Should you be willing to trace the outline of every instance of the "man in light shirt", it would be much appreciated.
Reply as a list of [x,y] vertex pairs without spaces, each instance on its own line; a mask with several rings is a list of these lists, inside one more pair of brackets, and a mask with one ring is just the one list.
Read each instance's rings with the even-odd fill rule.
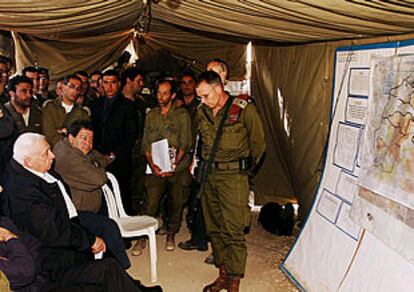
[[49,145],[43,135],[32,133],[24,133],[16,140],[13,150],[13,157],[6,172],[2,205],[3,212],[10,217],[20,229],[29,233],[41,241],[44,260],[41,268],[51,284],[58,290],[63,287],[71,287],[75,289],[80,286],[99,287],[105,291],[161,291],[161,287],[147,288],[131,278],[111,257],[95,261],[92,254],[97,254],[106,250],[105,242],[82,227],[76,210],[66,189],[63,182],[56,173],[50,171],[54,158]]
[[67,134],[67,127],[75,121],[84,120],[90,120],[90,112],[88,108],[80,106],[76,102],[81,92],[82,82],[76,75],[69,75],[63,80],[62,89],[62,95],[53,100],[51,99],[45,102],[42,109],[43,117],[43,132],[47,138],[48,142],[54,145]]

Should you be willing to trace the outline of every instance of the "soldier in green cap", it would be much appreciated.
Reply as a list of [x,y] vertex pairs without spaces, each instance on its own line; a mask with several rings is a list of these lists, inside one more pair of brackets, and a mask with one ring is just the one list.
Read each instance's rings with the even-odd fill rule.
[[244,237],[244,230],[250,223],[250,209],[248,205],[249,189],[249,172],[259,161],[265,150],[265,141],[263,127],[258,113],[249,96],[245,95],[231,96],[225,91],[219,75],[213,71],[208,71],[201,74],[197,86],[197,95],[201,97],[202,105],[197,112],[197,120],[202,142],[202,159],[208,161],[221,120],[225,114],[223,131],[218,144],[210,170],[204,184],[201,198],[207,232],[210,235],[214,254],[215,264],[219,269],[219,277],[211,284],[204,287],[203,292],[220,291],[225,288],[229,291],[239,291],[240,279],[244,276],[247,254],[247,249]]
[[[146,212],[148,215],[155,216],[159,207],[160,201],[165,192],[167,186],[169,186],[169,197],[167,225],[167,236],[165,248],[168,252],[175,249],[175,235],[180,229],[182,218],[183,208],[188,198],[191,176],[189,169],[191,158],[189,154],[192,146],[191,122],[188,112],[185,108],[174,106],[173,101],[175,94],[173,81],[165,79],[157,83],[157,96],[159,107],[153,109],[148,112],[146,119],[142,146],[142,150],[145,154],[148,163],[152,171],[151,175],[146,176],[145,181],[145,185],[147,192],[147,201]],[[152,147],[152,143],[159,141],[167,138],[170,151],[173,157],[172,171],[164,172],[153,162]]]

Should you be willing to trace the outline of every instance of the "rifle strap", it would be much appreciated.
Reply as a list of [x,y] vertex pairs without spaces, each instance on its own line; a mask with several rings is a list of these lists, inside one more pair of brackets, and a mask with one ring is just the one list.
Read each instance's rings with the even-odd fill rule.
[[212,163],[214,159],[221,137],[223,133],[224,125],[226,119],[230,108],[233,103],[234,99],[234,97],[230,95],[229,96],[224,109],[224,113],[219,125],[219,127],[216,133],[215,139],[212,146],[207,163],[205,166],[205,169],[203,173],[201,178],[200,187],[198,192],[197,197],[200,198],[204,187],[204,185],[210,172]]

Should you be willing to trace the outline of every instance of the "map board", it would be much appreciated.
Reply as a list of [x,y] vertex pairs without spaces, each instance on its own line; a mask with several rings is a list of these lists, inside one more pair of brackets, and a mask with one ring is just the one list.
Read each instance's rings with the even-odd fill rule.
[[413,291],[414,283],[414,40],[408,41],[337,48],[335,56],[335,74],[332,99],[330,134],[324,168],[313,206],[305,225],[281,268],[303,291]]

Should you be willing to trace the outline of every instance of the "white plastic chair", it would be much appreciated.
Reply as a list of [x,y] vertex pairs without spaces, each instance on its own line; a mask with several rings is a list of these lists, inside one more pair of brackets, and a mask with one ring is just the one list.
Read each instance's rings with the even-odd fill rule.
[[157,249],[155,232],[158,227],[158,221],[154,218],[150,216],[129,216],[125,213],[121,197],[119,185],[114,175],[107,172],[107,176],[112,185],[112,189],[106,184],[102,187],[108,208],[109,217],[117,223],[120,229],[122,237],[129,237],[148,236],[149,240],[150,261],[151,275],[151,282],[157,282]]

